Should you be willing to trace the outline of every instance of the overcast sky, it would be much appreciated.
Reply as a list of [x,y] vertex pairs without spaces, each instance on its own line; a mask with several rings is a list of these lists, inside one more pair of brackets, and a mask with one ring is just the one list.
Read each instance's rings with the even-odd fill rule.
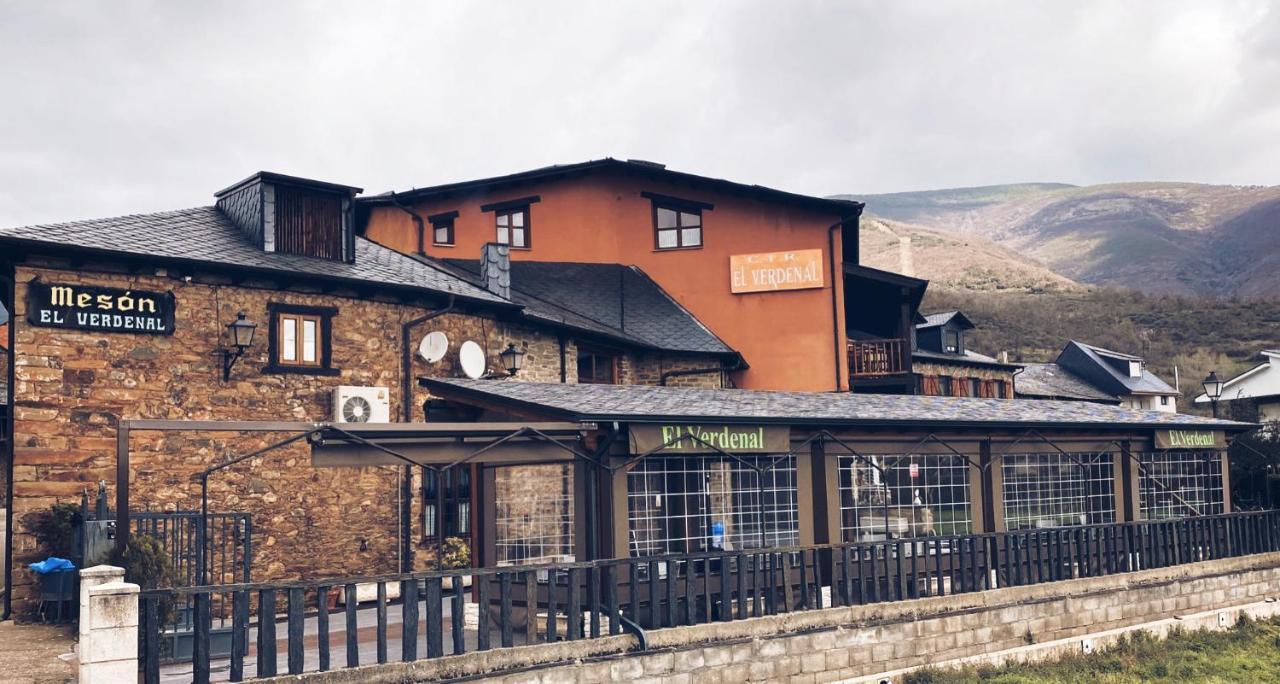
[[1027,181],[1177,180],[1240,184],[1280,184],[1280,10],[1261,2],[758,2],[406,3],[346,2],[41,2],[0,0],[0,226],[209,205],[213,192],[261,168],[355,185],[376,193],[607,156],[663,161],[672,168],[813,194],[870,193]]

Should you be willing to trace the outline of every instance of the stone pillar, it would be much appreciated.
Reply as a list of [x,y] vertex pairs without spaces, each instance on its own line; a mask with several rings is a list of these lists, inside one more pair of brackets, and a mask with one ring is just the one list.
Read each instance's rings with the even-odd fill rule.
[[116,567],[102,565],[80,570],[80,598],[78,664],[78,681],[83,684],[136,681],[138,674],[138,646],[139,586],[123,581],[124,569]]

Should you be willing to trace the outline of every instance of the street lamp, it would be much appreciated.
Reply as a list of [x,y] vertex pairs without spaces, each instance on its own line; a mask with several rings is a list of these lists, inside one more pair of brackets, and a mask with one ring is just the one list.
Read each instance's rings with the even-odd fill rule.
[[1205,392],[1211,403],[1213,417],[1218,418],[1218,401],[1222,393],[1223,383],[1216,374],[1216,371],[1212,371],[1202,382]]
[[507,348],[499,354],[499,356],[510,377],[516,375],[522,367],[522,363],[525,352],[516,348],[514,344],[509,343]]
[[257,325],[247,320],[245,312],[241,311],[237,314],[237,319],[226,326],[234,349],[225,349],[221,350],[223,358],[223,381],[229,381],[231,369],[236,361],[245,353],[246,349],[252,345]]

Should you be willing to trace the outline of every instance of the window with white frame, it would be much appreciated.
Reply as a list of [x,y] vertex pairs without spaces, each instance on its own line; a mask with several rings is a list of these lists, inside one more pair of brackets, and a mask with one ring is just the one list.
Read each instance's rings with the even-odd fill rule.
[[1052,528],[1066,526],[1115,522],[1114,456],[1109,453],[1026,453],[1001,455],[1005,529]]
[[887,537],[942,536],[966,534],[972,530],[972,509],[970,497],[970,464],[958,455],[931,455],[843,455],[839,456],[839,488],[842,538],[848,542],[881,540]]
[[793,546],[799,543],[795,457],[744,456],[742,461],[717,456],[697,457],[650,456],[638,463],[628,475],[629,547],[632,556]]
[[568,464],[512,466],[495,468],[494,485],[496,565],[519,565],[558,562],[570,562],[574,560],[573,468]]
[[1140,518],[1146,520],[1155,520],[1224,513],[1224,500],[1221,453],[1216,451],[1164,451],[1139,454],[1139,478]]

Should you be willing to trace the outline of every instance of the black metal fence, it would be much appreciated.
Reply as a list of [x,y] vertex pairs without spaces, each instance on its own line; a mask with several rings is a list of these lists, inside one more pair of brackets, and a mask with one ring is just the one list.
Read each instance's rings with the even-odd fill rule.
[[[212,675],[234,680],[388,662],[393,645],[405,661],[525,644],[590,638],[627,631],[638,635],[643,646],[646,629],[734,620],[793,611],[945,595],[1119,573],[1280,550],[1280,510],[1170,520],[844,544],[645,557],[538,566],[514,566],[308,582],[282,582],[146,591],[141,595],[142,665],[145,682],[160,682],[162,637],[173,626],[160,624],[163,606],[191,601],[193,648],[190,664],[167,674],[190,674],[194,682],[209,682]],[[216,623],[230,644],[225,660],[210,654]],[[360,607],[359,593],[373,594],[366,607]],[[398,615],[389,609],[398,588]]]

